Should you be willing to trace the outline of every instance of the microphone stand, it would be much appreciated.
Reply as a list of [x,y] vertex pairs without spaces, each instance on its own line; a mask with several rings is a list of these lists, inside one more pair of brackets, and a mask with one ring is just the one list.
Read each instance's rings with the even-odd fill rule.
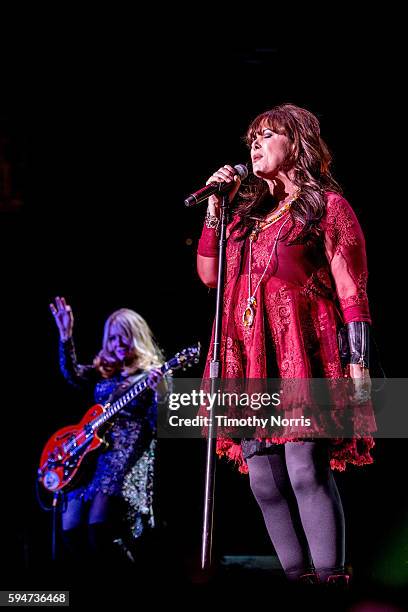
[[54,493],[52,504],[52,534],[51,551],[51,555],[52,561],[56,561],[57,557],[57,519],[58,505],[60,494],[59,490]]
[[[211,394],[217,393],[221,379],[221,365],[220,354],[222,330],[222,314],[224,291],[225,261],[226,255],[226,231],[229,220],[229,194],[225,193],[222,199],[220,225],[220,232],[218,252],[218,276],[216,300],[215,328],[213,358],[210,364]],[[214,416],[214,407],[212,404],[209,414],[210,424],[208,430],[208,435],[206,451],[205,485],[204,500],[204,513],[203,520],[201,566],[203,570],[210,570],[211,564],[214,499],[216,464],[216,428]]]

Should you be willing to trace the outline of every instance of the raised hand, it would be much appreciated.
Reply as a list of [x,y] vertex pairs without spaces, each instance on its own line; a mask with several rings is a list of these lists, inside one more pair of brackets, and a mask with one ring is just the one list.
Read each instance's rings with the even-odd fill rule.
[[65,297],[55,297],[55,305],[51,302],[49,306],[52,314],[53,314],[56,324],[58,328],[61,340],[65,341],[72,337],[72,333],[74,320],[72,310],[70,306],[66,302]]

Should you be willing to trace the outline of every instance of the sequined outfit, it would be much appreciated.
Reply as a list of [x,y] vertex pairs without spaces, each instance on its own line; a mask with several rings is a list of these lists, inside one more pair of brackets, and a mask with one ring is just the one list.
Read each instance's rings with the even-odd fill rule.
[[[90,453],[97,456],[96,465],[91,474],[85,474],[85,483],[81,479],[81,484],[67,493],[67,499],[78,498],[88,501],[92,500],[98,492],[122,499],[126,506],[126,519],[134,537],[139,537],[147,526],[154,527],[153,502],[153,486],[157,408],[157,395],[149,389],[140,396],[131,402],[116,415],[103,437],[108,446]],[[75,388],[85,390],[92,385],[96,404],[103,404],[122,395],[129,386],[142,376],[143,372],[127,378],[119,374],[107,379],[102,378],[93,366],[85,366],[78,364],[73,341],[60,342],[60,369],[66,380]]]

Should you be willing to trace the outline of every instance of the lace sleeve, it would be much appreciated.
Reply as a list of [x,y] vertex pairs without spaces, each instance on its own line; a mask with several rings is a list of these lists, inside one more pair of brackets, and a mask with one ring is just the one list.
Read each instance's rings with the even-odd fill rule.
[[[201,256],[214,258],[218,256],[219,228],[205,222],[203,226],[202,232],[199,240],[197,253]],[[235,216],[227,227],[226,236],[227,239],[239,221],[239,217]]]
[[75,347],[72,339],[65,341],[60,340],[59,347],[59,363],[61,372],[69,384],[78,389],[86,388],[91,383],[96,382],[96,375],[94,367],[90,365],[87,366],[78,364],[76,354]]
[[344,323],[348,323],[356,321],[371,323],[369,308],[366,289],[368,276],[364,236],[356,216],[349,203],[342,197],[336,194],[328,194],[327,211],[323,223],[325,247],[326,254],[334,280]]

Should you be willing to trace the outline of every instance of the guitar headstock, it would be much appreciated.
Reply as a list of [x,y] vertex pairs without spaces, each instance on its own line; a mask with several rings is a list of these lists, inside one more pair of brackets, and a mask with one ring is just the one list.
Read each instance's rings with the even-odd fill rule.
[[171,359],[165,365],[169,367],[165,369],[171,370],[181,368],[186,369],[186,367],[190,367],[194,363],[198,363],[200,355],[201,347],[199,342],[196,346],[188,347],[179,352]]

